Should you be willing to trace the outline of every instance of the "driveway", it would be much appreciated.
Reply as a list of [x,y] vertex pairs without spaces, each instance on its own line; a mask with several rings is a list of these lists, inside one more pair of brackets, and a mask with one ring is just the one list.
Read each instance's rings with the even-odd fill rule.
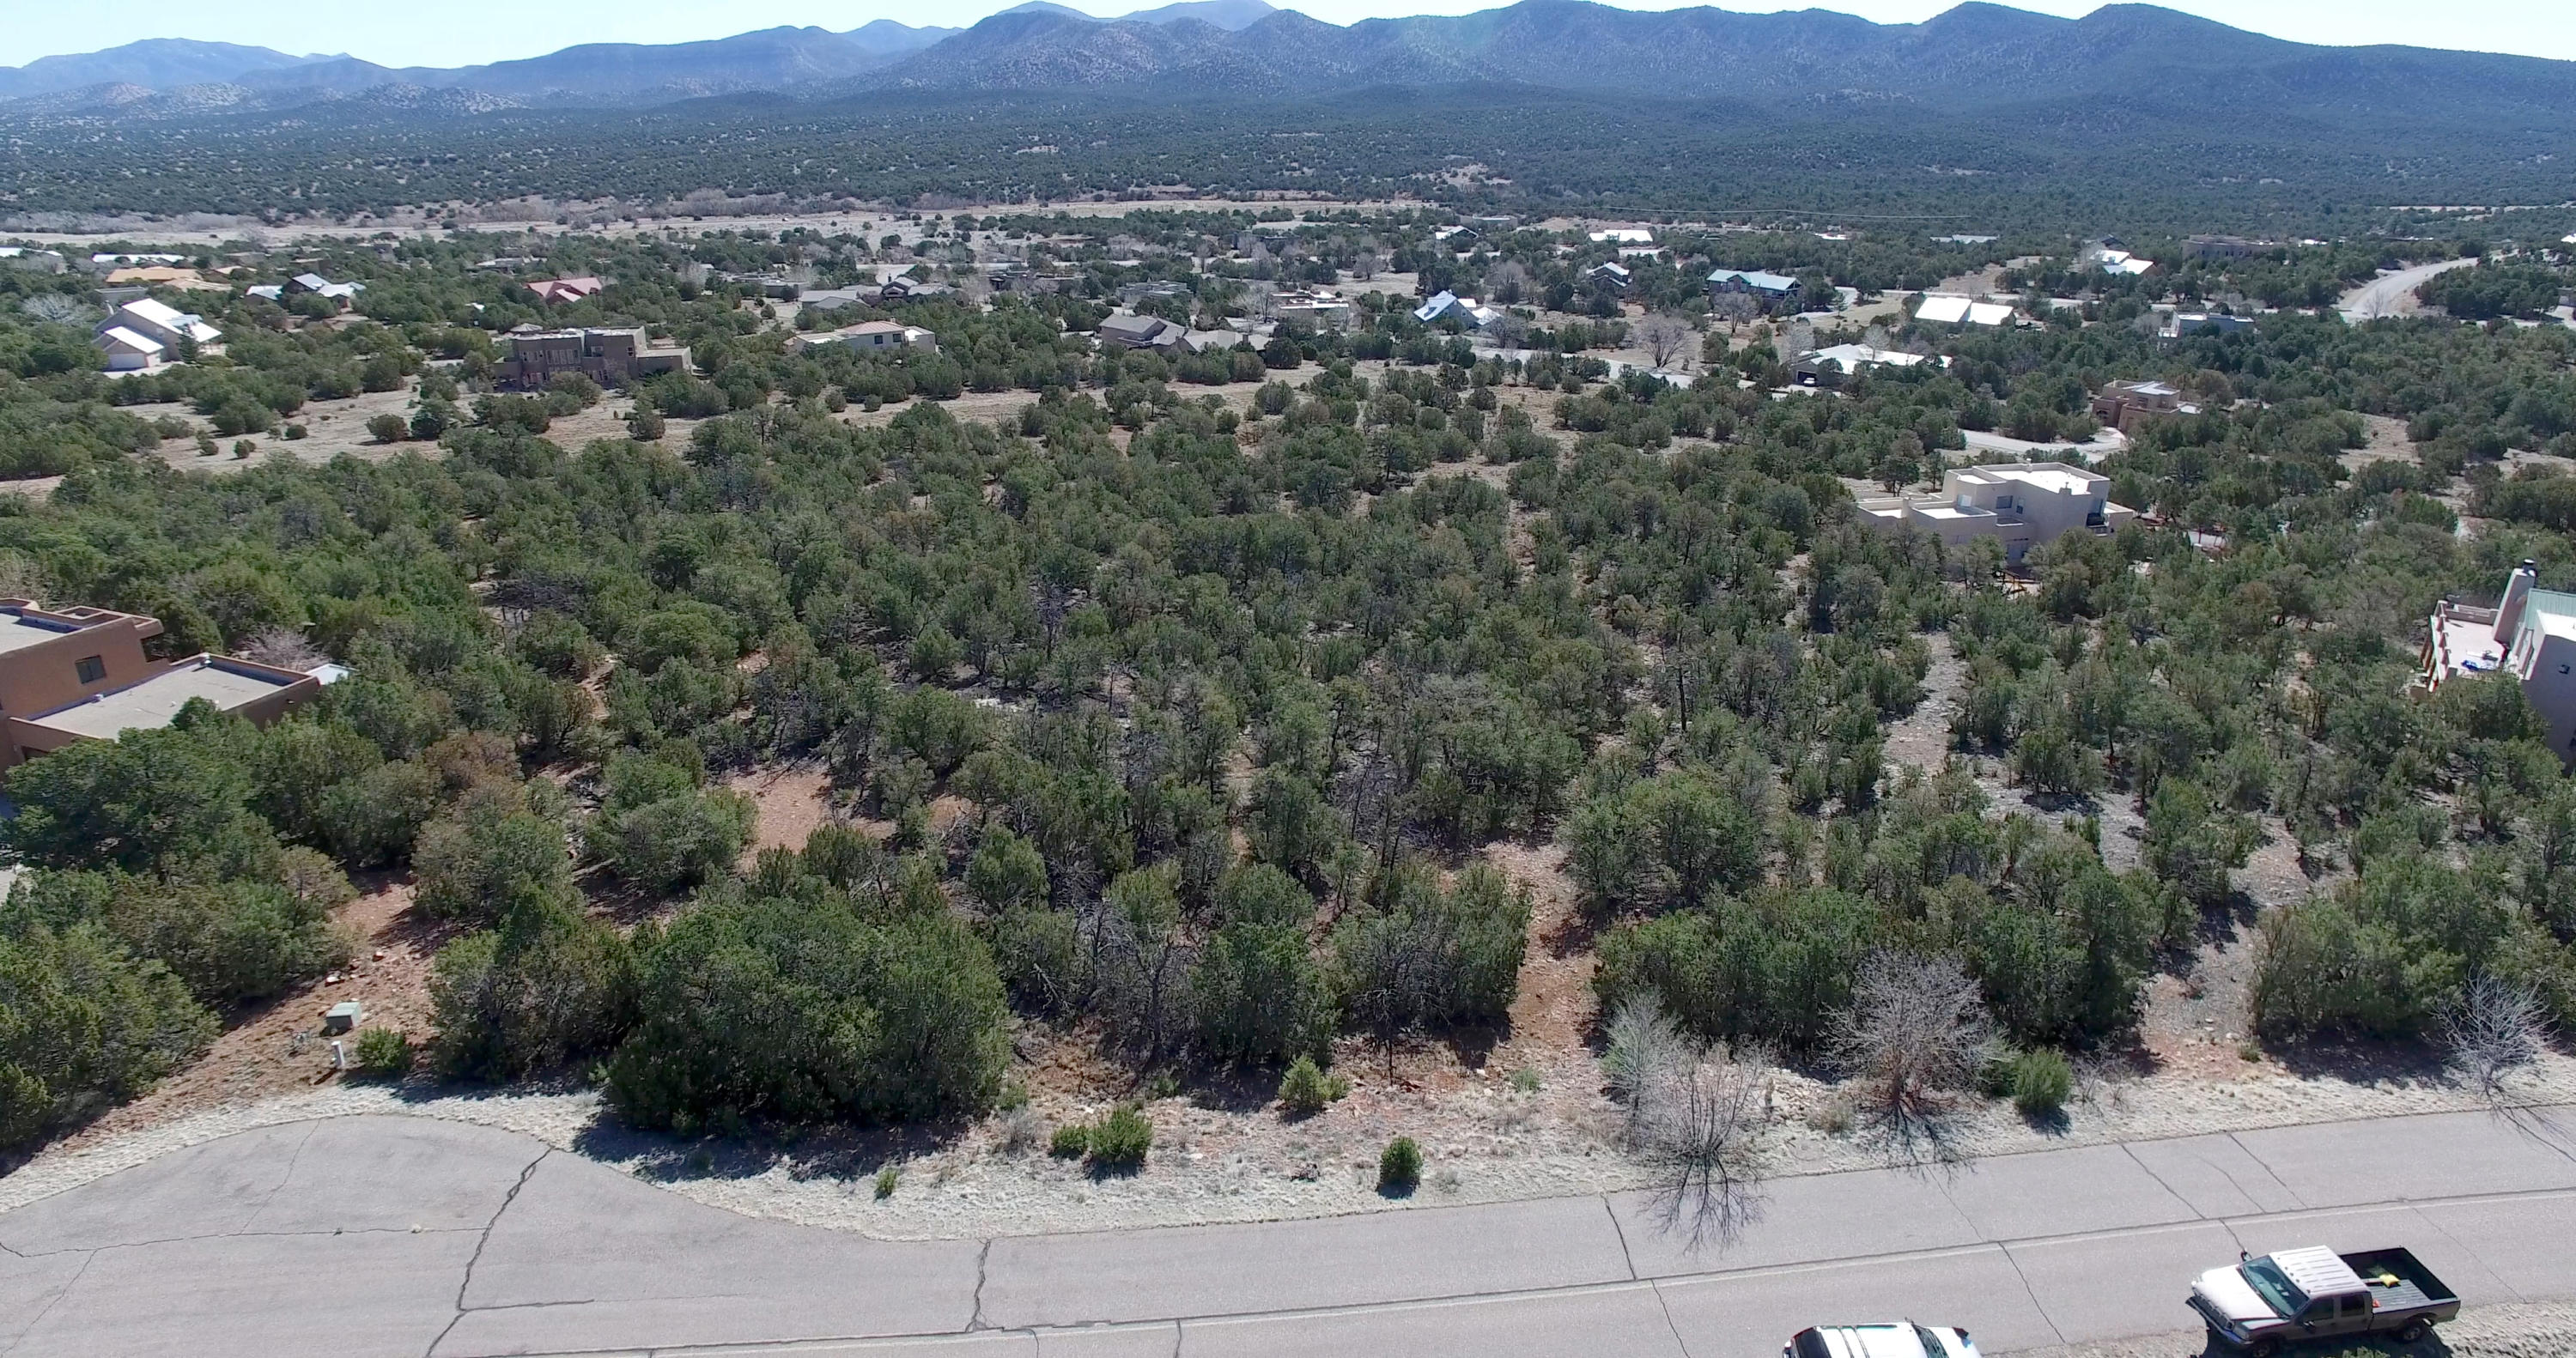
[[2035,1152],[1944,1168],[1872,1170],[1774,1181],[1758,1221],[1731,1243],[1694,1249],[1642,1194],[1410,1209],[1320,1220],[954,1241],[892,1242],[728,1214],[515,1134],[437,1120],[367,1116],[276,1126],[209,1142],[0,1215],[0,1352],[14,1358],[115,1354],[457,1358],[779,1345],[893,1355],[1599,1355],[1770,1358],[1788,1332],[1823,1319],[1910,1317],[1967,1326],[1989,1353],[2174,1330],[2190,1323],[2181,1301],[2192,1275],[2247,1248],[2411,1246],[2472,1305],[2576,1297],[2576,1119],[2556,1112],[2519,1118],[2447,1114]]

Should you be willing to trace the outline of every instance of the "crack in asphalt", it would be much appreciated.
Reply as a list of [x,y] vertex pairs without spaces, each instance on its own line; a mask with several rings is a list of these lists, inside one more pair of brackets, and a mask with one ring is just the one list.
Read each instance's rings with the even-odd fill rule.
[[2133,1148],[2126,1143],[2120,1143],[2124,1153],[2164,1191],[2198,1220],[2208,1220],[2207,1216],[2188,1198],[2178,1191],[2156,1171],[2137,1156]]
[[1624,1229],[1611,1205],[1607,1194],[1601,1194],[1599,1198],[1613,1227],[1614,1233],[1619,1242],[1630,1280],[1637,1280],[1639,1276],[1630,1247],[1624,1233]]
[[477,1265],[494,1229],[524,1188],[538,1166],[554,1153],[554,1147],[548,1146],[524,1166],[492,1216],[480,1230],[476,1246],[463,1271],[457,1292],[456,1313],[431,1341],[424,1351],[425,1358],[430,1358],[464,1318],[474,1310],[505,1309],[500,1307],[468,1307],[466,1297]]
[[987,1328],[983,1318],[984,1292],[987,1279],[987,1267],[994,1240],[989,1237],[983,1241],[978,1253],[976,1268],[976,1282],[972,1298],[972,1307],[966,1331],[970,1333]]
[[[2263,1203],[2244,1188],[2243,1184],[2228,1166],[2204,1157],[2202,1162],[2222,1175],[2236,1192],[2258,1211],[2263,1209]],[[2276,1176],[2269,1176],[2267,1170],[2267,1177],[2273,1177],[2274,1185],[2287,1192],[2286,1185],[2280,1184]]]
[[250,1228],[273,1204],[275,1199],[292,1180],[305,1148],[321,1125],[319,1121],[306,1123],[303,1137],[298,1139],[283,1172],[258,1206],[244,1220],[237,1233],[248,1233]]
[[2060,1345],[2067,1343],[2066,1336],[2040,1301],[2009,1244],[1998,1244],[1998,1250],[2014,1270],[2035,1310],[2048,1326]]
[[89,1252],[70,1280],[31,1317],[16,1337],[0,1348],[0,1358],[17,1350],[57,1305],[74,1291],[95,1259],[98,1251]]
[[2231,1142],[2270,1177],[2290,1198],[2297,1207],[2304,1210],[2310,1207],[2303,1197],[2282,1178],[2279,1172],[2250,1147],[2245,1145],[2238,1133],[2231,1131],[2225,1134]]
[[1669,1300],[1658,1280],[1648,1284],[1649,1289],[1656,1299],[1660,1311],[1675,1342],[1677,1351],[1685,1358],[1690,1358],[1690,1350],[1670,1309]]

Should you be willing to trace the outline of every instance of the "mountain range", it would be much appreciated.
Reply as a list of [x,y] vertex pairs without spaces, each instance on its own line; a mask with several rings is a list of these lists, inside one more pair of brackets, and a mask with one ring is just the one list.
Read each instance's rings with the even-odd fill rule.
[[1191,0],[1106,20],[1038,0],[957,30],[878,21],[849,32],[784,27],[677,45],[586,44],[539,57],[458,68],[391,68],[345,56],[293,56],[263,48],[162,39],[0,71],[1,115],[149,117],[219,108],[275,110],[332,100],[451,112],[534,105],[650,106],[699,97],[764,93],[823,99],[894,90],[1122,91],[1142,95],[1276,97],[1372,87],[1479,84],[1809,105],[1892,105],[1973,112],[2075,93],[2242,118],[2292,118],[2346,125],[2413,117],[2454,125],[2502,119],[2501,131],[2523,134],[2576,127],[2576,63],[2406,47],[2330,48],[2281,41],[2146,4],[2114,4],[2069,20],[1972,1],[1918,24],[1882,24],[1823,10],[1746,15],[1708,7],[1641,14],[1581,0],[1533,0],[1461,16],[1370,20],[1339,27],[1256,0]]

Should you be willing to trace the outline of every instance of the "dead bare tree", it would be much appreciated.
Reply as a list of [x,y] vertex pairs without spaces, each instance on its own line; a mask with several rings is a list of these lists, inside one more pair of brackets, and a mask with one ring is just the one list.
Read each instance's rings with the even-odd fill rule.
[[1659,313],[1642,318],[1631,332],[1639,345],[1649,356],[1653,366],[1658,369],[1667,368],[1675,357],[1687,351],[1694,334],[1688,322],[1677,316]]
[[1983,1062],[1993,1030],[1978,988],[1956,959],[1883,952],[1867,958],[1856,977],[1852,1007],[1842,1015],[1828,1047],[1835,1063],[1854,1084],[1855,1106],[1899,1159],[1949,1158],[1945,1128],[1959,1091],[1971,1085]]
[[1656,1171],[1652,1210],[1661,1230],[1684,1237],[1688,1249],[1730,1242],[1760,1215],[1766,1161],[1761,1140],[1771,1116],[1772,1067],[1767,1053],[1747,1047],[1729,1055],[1709,1049],[1681,1033],[1650,995],[1626,1001],[1610,1020],[1604,1070],[1627,1111],[1626,1137],[1631,1150]]
[[2470,981],[2459,1000],[2443,1014],[2440,1033],[2451,1070],[2490,1103],[2502,1100],[2510,1074],[2535,1062],[2548,1039],[2547,1019],[2539,998],[2530,986],[2483,973]]
[[263,630],[247,640],[240,649],[242,657],[259,663],[300,671],[307,671],[327,661],[329,657],[298,631],[283,627],[272,627]]

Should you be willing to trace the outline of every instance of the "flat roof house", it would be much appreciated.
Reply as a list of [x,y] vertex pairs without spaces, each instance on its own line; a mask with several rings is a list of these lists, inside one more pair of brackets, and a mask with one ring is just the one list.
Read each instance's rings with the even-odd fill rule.
[[1863,344],[1841,344],[1806,352],[1791,367],[1796,385],[1826,389],[1837,388],[1846,377],[1870,367],[1910,368],[1930,360],[1926,355],[1897,350],[1882,349]]
[[147,616],[86,607],[46,608],[24,599],[0,599],[0,769],[84,739],[115,739],[123,730],[165,727],[189,700],[203,697],[222,710],[264,724],[320,692],[324,678],[246,660],[203,654],[170,663],[149,658],[143,643],[162,634],[162,624]]
[[2180,390],[2164,382],[2148,380],[2123,380],[2108,383],[2092,397],[2091,410],[2097,421],[2128,434],[2152,417],[2163,415],[2197,414],[2199,406],[2183,401]]
[[580,372],[604,386],[622,385],[634,377],[686,370],[691,362],[686,347],[652,344],[641,328],[586,328],[548,331],[516,329],[508,337],[510,353],[495,366],[496,379],[501,385],[530,388],[542,387],[557,373]]
[[2512,675],[2547,728],[2547,741],[2564,762],[2576,763],[2576,594],[2536,589],[2537,563],[2527,559],[2510,575],[2499,605],[2487,609],[2441,600],[2431,616],[2416,688],[2427,695],[2459,677],[2499,673]]
[[2137,510],[2108,501],[2109,478],[2097,473],[2053,461],[1958,468],[1946,472],[1941,494],[1930,496],[1872,496],[1858,499],[1863,524],[1885,532],[1913,528],[1932,533],[1953,548],[1982,536],[2001,542],[2007,562],[2019,563],[2031,547],[2077,531],[2104,537],[2137,517]]
[[2206,334],[2226,335],[2256,328],[2256,323],[2253,318],[2215,312],[2177,312],[2159,329],[2159,339],[2167,341]]

